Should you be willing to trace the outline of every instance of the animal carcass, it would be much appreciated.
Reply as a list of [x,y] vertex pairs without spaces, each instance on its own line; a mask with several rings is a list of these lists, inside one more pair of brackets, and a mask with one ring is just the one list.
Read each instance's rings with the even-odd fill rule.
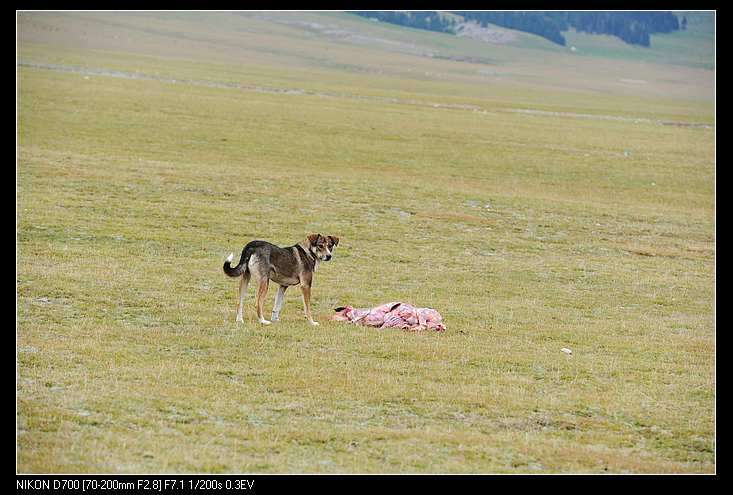
[[431,308],[419,308],[409,304],[400,302],[391,302],[372,308],[355,308],[348,306],[336,308],[330,319],[336,321],[343,321],[355,324],[379,328],[398,328],[408,331],[417,331],[428,329],[443,332],[446,328],[442,321],[442,317],[439,312]]

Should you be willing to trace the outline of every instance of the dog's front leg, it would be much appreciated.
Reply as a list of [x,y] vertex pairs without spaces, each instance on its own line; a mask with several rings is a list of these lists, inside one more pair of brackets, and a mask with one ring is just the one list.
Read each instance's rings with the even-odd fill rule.
[[310,304],[310,299],[311,291],[309,286],[301,286],[302,293],[306,318],[310,324],[316,326],[320,324],[313,320],[311,313]]
[[274,305],[271,316],[271,321],[279,321],[279,313],[282,307],[284,300],[284,294],[288,286],[280,285],[276,294]]

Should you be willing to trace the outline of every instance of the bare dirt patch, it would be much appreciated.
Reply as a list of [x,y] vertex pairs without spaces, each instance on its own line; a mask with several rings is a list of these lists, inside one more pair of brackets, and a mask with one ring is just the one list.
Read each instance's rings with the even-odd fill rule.
[[487,27],[483,27],[479,24],[475,22],[463,22],[456,25],[456,36],[461,37],[466,37],[485,42],[501,44],[511,43],[517,39],[515,34],[507,30],[499,29],[495,26],[487,25]]

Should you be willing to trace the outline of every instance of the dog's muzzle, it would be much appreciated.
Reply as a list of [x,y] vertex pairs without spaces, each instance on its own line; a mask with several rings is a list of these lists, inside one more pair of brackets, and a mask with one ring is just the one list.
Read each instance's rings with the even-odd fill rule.
[[324,261],[328,261],[331,260],[332,256],[330,255],[326,255],[323,259]]

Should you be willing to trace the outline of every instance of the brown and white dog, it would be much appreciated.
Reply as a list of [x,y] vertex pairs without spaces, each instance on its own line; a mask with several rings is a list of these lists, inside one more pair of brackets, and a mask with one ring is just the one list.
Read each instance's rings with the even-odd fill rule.
[[236,319],[237,323],[243,321],[242,313],[245,294],[252,274],[255,276],[258,286],[256,296],[256,309],[259,322],[266,325],[272,324],[263,317],[263,306],[270,279],[279,285],[271,317],[272,321],[277,321],[282,307],[285,292],[289,286],[301,285],[302,294],[306,319],[313,325],[319,325],[311,316],[310,301],[312,280],[318,261],[331,261],[333,249],[339,244],[339,237],[314,233],[308,235],[304,240],[293,246],[282,248],[265,241],[257,240],[249,242],[243,249],[238,266],[231,268],[233,253],[229,255],[223,266],[224,272],[231,277],[241,277]]

